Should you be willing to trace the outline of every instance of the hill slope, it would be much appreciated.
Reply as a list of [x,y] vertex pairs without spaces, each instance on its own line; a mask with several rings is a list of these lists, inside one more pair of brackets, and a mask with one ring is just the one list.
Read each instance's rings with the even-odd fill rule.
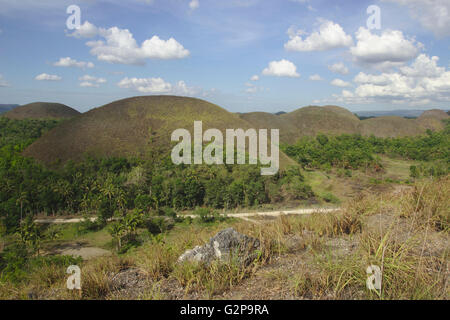
[[3,115],[8,118],[20,120],[25,119],[65,119],[75,117],[81,113],[74,109],[62,104],[57,103],[41,102],[36,102],[16,107]]
[[[24,156],[31,156],[47,164],[51,164],[58,160],[65,162],[70,159],[75,160],[81,159],[85,154],[98,157],[119,156],[145,156],[157,146],[168,150],[171,145],[170,138],[173,131],[179,128],[184,128],[190,131],[192,136],[194,120],[201,120],[203,124],[203,132],[209,128],[217,128],[224,133],[225,129],[240,128],[246,129],[253,127],[248,122],[218,106],[199,99],[173,96],[142,96],[116,101],[101,107],[93,109],[67,121],[52,130],[39,139],[24,151]],[[286,155],[280,153],[280,164],[293,163]]]

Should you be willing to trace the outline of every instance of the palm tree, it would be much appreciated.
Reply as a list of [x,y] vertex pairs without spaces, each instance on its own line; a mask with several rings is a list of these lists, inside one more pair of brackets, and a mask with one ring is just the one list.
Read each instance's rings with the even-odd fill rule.
[[28,203],[27,197],[27,193],[25,192],[21,192],[19,196],[16,201],[17,206],[18,205],[20,204],[20,222],[22,222],[23,218],[23,206]]
[[117,245],[117,250],[119,251],[121,247],[121,240],[124,235],[124,234],[126,231],[123,224],[119,222],[114,222],[109,226],[108,231],[111,235],[116,241]]
[[101,188],[101,190],[100,190],[103,195],[108,198],[111,207],[112,202],[111,201],[113,197],[115,197],[117,190],[116,186],[114,185],[112,179],[108,178],[105,182],[103,186]]
[[22,242],[23,243],[33,248],[37,253],[39,256],[41,238],[40,231],[36,224],[34,222],[31,215],[30,215],[21,223],[20,228],[18,233]]

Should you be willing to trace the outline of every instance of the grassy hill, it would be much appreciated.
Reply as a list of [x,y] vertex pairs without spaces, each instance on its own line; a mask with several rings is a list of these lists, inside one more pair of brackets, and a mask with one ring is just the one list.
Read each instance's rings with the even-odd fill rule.
[[276,128],[280,129],[280,141],[288,143],[294,143],[300,137],[306,135],[315,135],[320,132],[331,134],[354,133],[358,131],[358,127],[360,123],[359,119],[348,110],[335,106],[329,106],[321,107],[313,106],[303,107],[292,112],[279,115],[261,112],[256,112],[244,114],[240,114],[241,118],[246,120],[253,124],[256,128]]
[[[95,157],[124,156],[146,156],[156,148],[162,148],[168,151],[171,145],[170,138],[172,133],[175,129],[182,128],[188,129],[192,135],[194,120],[203,120],[203,132],[209,128],[217,128],[224,133],[226,128],[252,128],[253,126],[246,121],[218,106],[199,99],[173,96],[142,96],[116,101],[98,108],[93,109],[65,122],[42,137],[24,151],[24,155],[33,157],[45,163],[50,164],[58,160],[65,162],[70,159],[77,160],[88,154]],[[282,165],[288,163],[295,164],[282,153],[279,159]]]
[[421,116],[417,118],[417,122],[423,127],[427,129],[435,130],[437,129],[439,130],[444,128],[444,125],[442,120],[449,118],[449,115],[445,112],[441,110],[435,109],[431,110],[429,110],[424,112]]
[[[407,119],[395,116],[388,116],[362,120],[346,109],[336,106],[308,106],[289,113],[278,115],[261,112],[238,114],[231,113],[218,106],[199,99],[173,96],[143,96],[120,100],[91,110],[67,121],[43,136],[24,151],[24,155],[33,157],[47,164],[81,159],[85,154],[96,157],[125,156],[146,156],[157,148],[168,151],[171,145],[170,136],[175,129],[185,128],[192,132],[194,120],[203,120],[203,129],[216,128],[224,132],[228,128],[280,129],[280,142],[294,143],[302,136],[313,136],[319,133],[332,134],[355,133],[385,137],[411,136],[423,133],[428,129],[438,130],[443,128],[442,119],[448,118],[447,114],[439,110],[426,111],[419,119]],[[282,165],[294,163],[282,153],[280,160]]]
[[313,136],[319,133],[332,134],[351,134],[374,135],[378,137],[393,137],[418,135],[424,133],[427,129],[436,130],[440,130],[444,128],[442,120],[448,118],[447,114],[440,110],[434,110],[426,111],[417,119],[408,119],[397,116],[386,116],[362,120],[346,109],[336,106],[326,106],[322,107],[314,106],[308,106],[279,116],[268,113],[260,112],[244,113],[238,115],[243,119],[251,123],[258,128],[279,128],[281,141],[287,143],[293,143],[303,136]]
[[2,115],[10,119],[22,120],[23,119],[65,119],[75,117],[81,113],[74,109],[62,104],[57,103],[41,102],[36,102],[16,107]]

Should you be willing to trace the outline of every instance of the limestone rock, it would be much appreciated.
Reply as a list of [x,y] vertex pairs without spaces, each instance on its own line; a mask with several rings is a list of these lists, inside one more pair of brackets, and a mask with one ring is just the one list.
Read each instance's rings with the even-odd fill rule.
[[259,240],[239,233],[232,228],[228,228],[221,231],[211,238],[209,242],[202,246],[197,246],[194,248],[185,252],[178,258],[178,262],[191,261],[195,261],[209,265],[213,260],[218,260],[226,262],[230,260],[230,258],[236,258],[239,263],[242,264],[247,265],[257,258],[257,254],[256,250],[260,248],[260,244]]

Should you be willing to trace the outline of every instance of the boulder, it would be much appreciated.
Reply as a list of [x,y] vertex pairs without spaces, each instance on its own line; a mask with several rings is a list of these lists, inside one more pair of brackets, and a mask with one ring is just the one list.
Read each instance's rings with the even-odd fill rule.
[[239,233],[232,228],[228,228],[221,231],[209,240],[209,242],[202,246],[197,246],[194,248],[185,252],[178,258],[178,262],[190,261],[193,262],[199,262],[207,265],[216,260],[225,262],[230,261],[230,258],[237,259],[238,264],[246,265],[250,264],[253,260],[257,258],[257,251],[260,247],[260,243],[259,240]]

